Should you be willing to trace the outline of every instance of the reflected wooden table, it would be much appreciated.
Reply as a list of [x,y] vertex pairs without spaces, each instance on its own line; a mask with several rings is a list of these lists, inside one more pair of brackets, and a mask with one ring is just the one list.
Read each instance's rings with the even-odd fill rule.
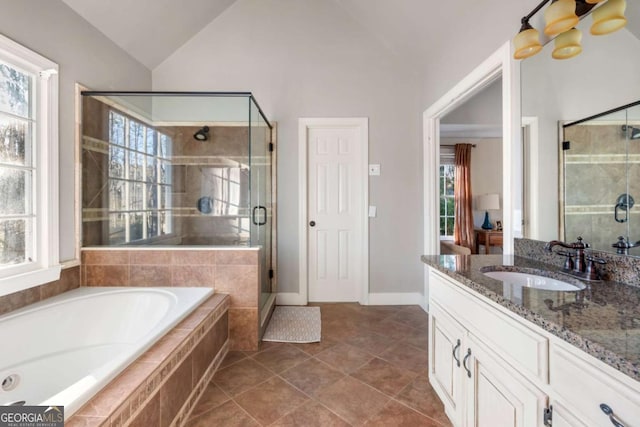
[[475,229],[475,253],[478,254],[480,245],[484,245],[485,250],[485,254],[490,254],[490,246],[503,247],[503,232],[501,231],[490,230],[480,229]]

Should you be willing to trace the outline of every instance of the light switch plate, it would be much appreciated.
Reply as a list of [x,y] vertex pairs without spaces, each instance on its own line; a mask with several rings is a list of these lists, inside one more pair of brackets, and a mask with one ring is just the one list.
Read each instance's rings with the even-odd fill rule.
[[375,206],[369,206],[369,217],[374,218],[377,216],[377,207]]
[[370,164],[369,167],[369,175],[372,176],[378,176],[381,174],[380,169],[380,164]]

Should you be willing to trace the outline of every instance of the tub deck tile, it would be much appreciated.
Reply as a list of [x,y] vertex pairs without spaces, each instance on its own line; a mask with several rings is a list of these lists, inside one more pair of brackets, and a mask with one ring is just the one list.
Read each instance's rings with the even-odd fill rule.
[[[228,334],[227,311],[229,307],[229,296],[224,294],[214,294],[196,309],[182,322],[127,368],[114,380],[99,392],[67,421],[66,425],[74,427],[92,426],[103,426],[116,427],[128,425],[168,425],[175,419],[188,416],[188,412],[192,409],[188,400],[196,380],[191,378],[195,373],[200,374],[203,370],[203,346],[211,345],[224,356],[228,350]],[[218,367],[220,355],[210,363],[206,381],[203,385],[202,390]],[[194,366],[196,356],[200,356],[198,366]],[[200,353],[195,351],[200,346]]]

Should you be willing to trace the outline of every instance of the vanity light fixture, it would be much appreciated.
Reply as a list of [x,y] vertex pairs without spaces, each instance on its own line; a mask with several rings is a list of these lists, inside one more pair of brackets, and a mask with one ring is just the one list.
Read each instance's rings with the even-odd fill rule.
[[624,15],[626,7],[626,0],[608,0],[607,3],[594,10],[593,14],[593,23],[590,30],[592,35],[603,35],[612,33],[626,26],[627,20]]
[[543,32],[548,36],[552,37],[569,30],[579,23],[579,18],[576,12],[576,0],[553,0],[550,6],[545,10],[544,15],[546,24]]
[[555,47],[552,53],[552,57],[555,59],[569,59],[581,53],[582,49],[581,42],[582,34],[580,30],[575,28],[574,28],[562,33],[555,38]]
[[521,21],[522,25],[519,32],[514,38],[514,59],[523,59],[534,55],[542,49],[538,31],[529,24],[530,19],[546,5],[551,2],[548,8],[544,11],[545,23],[544,33],[550,37],[556,37],[555,46],[552,57],[556,59],[566,59],[576,56],[582,51],[580,31],[575,28],[581,17],[587,14],[593,9],[593,24],[590,31],[593,35],[609,34],[625,26],[627,21],[624,15],[626,4],[626,0],[542,0],[529,14],[523,17]]
[[522,26],[519,32],[514,39],[514,59],[522,59],[527,58],[536,54],[543,48],[539,40],[539,32],[529,24],[529,22],[523,18]]

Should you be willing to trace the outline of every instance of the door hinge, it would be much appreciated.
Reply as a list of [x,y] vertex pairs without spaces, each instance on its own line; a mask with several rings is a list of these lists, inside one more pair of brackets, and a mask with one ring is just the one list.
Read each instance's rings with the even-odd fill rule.
[[553,408],[554,407],[550,406],[548,408],[544,408],[543,411],[543,418],[544,426],[548,427],[552,427],[552,422]]
[[274,270],[272,269],[270,269],[268,273],[270,279],[272,279],[274,276]]
[[271,141],[269,144],[269,152],[273,152],[274,150],[274,145]]
[[562,144],[562,149],[565,150],[569,150],[570,148],[570,141],[563,141]]

